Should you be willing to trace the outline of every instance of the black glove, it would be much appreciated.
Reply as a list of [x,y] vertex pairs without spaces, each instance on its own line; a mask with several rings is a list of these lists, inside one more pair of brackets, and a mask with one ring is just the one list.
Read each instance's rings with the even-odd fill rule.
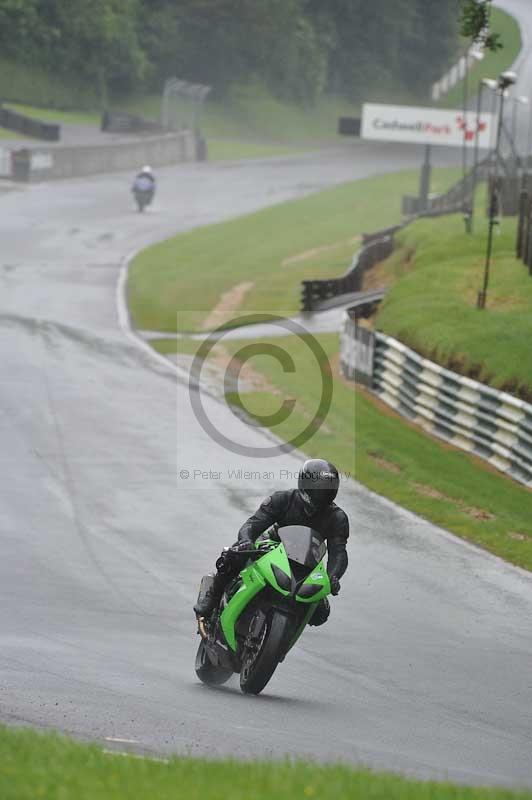
[[340,580],[335,576],[333,575],[329,577],[331,589],[331,594],[334,596],[338,595],[339,592],[341,587],[340,582]]
[[250,540],[240,540],[229,549],[235,553],[242,551],[254,550],[255,548],[254,543]]
[[255,550],[252,540],[243,540],[229,547],[224,548],[220,556],[216,562],[216,568],[219,573],[224,573],[231,572],[239,558],[245,560],[245,556],[240,552],[242,551]]

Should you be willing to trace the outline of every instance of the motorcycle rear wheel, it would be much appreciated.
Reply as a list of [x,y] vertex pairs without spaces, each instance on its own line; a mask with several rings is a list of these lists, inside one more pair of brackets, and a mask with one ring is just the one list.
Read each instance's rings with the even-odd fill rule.
[[274,611],[265,624],[266,629],[261,641],[258,652],[249,659],[245,653],[240,674],[240,688],[243,693],[257,695],[263,690],[271,678],[283,655],[283,645],[290,622],[286,616]]
[[233,673],[233,670],[216,666],[210,661],[203,639],[199,645],[195,662],[195,668],[196,674],[200,681],[207,685],[218,686],[227,682]]

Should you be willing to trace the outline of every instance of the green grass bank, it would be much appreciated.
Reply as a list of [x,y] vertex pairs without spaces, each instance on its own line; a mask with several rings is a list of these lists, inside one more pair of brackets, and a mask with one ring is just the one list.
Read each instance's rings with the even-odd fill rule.
[[[209,322],[209,313],[216,309],[222,295],[231,292],[242,295],[235,309],[240,314],[262,312],[291,316],[299,311],[302,279],[336,277],[346,272],[353,253],[360,247],[360,234],[398,222],[401,193],[415,193],[419,178],[417,171],[408,171],[344,184],[297,201],[287,202],[235,220],[193,230],[149,248],[138,255],[131,265],[128,284],[128,299],[134,323],[138,328],[168,332],[199,330]],[[459,170],[435,170],[433,191],[442,191],[458,178]]]
[[[138,275],[132,272],[135,322],[154,330],[176,329],[176,302],[184,331],[203,327],[222,291],[249,278],[249,252],[257,249],[263,254],[265,274],[262,284],[259,310],[289,313],[297,309],[299,280],[303,277],[334,275],[343,272],[353,250],[353,235],[398,221],[399,193],[413,190],[416,174],[405,173],[351,184],[230,222],[191,232],[162,245],[166,268],[157,273],[157,263],[142,253]],[[532,385],[532,371],[528,337],[532,283],[524,266],[513,257],[515,219],[502,219],[500,234],[495,239],[488,306],[484,313],[476,310],[476,294],[482,279],[487,230],[481,187],[478,198],[474,235],[466,236],[461,215],[416,221],[397,236],[398,248],[391,258],[376,267],[371,277],[373,284],[391,287],[377,319],[377,326],[435,360],[507,389]],[[391,411],[373,396],[340,378],[337,333],[317,337],[326,352],[334,379],[333,403],[326,419],[302,448],[308,455],[327,455],[366,486],[456,534],[524,568],[532,569],[532,493],[476,458],[432,438]],[[307,425],[318,405],[321,383],[305,343],[293,337],[272,338],[271,343],[280,345],[295,359],[296,376],[284,373],[273,359],[256,355],[248,367],[263,378],[263,387],[227,399],[253,416],[272,414],[279,409],[282,397],[297,401],[291,416],[271,430],[288,441]],[[195,353],[198,341],[161,337],[153,346],[162,353]],[[258,310],[244,294],[233,315]],[[213,264],[220,265],[222,282],[217,284],[211,300],[205,287],[221,277],[213,275]],[[246,343],[225,341],[224,346],[230,357]],[[441,190],[456,174],[439,173]],[[295,255],[295,273],[280,265]],[[285,291],[271,289],[282,279]],[[151,263],[153,272],[143,273]],[[299,239],[299,224],[305,227]]]
[[173,758],[166,762],[109,754],[94,745],[79,744],[59,736],[0,727],[0,795],[3,800],[103,800],[175,800],[180,797],[192,800],[271,800],[307,800],[312,797],[321,800],[435,800],[531,800],[532,792],[459,787],[443,783],[420,782],[389,774],[380,774],[339,765],[321,767],[305,762],[254,762],[245,765],[231,760],[210,761],[188,758]]
[[482,189],[477,205],[474,234],[465,234],[461,214],[433,220],[419,220],[397,235],[397,251],[379,269],[380,280],[393,285],[382,304],[376,319],[377,327],[406,344],[421,354],[453,370],[528,400],[532,400],[532,349],[530,345],[532,306],[532,280],[526,267],[515,256],[516,218],[502,218],[496,231],[494,255],[490,268],[486,311],[479,311],[476,306],[478,290],[482,289],[487,237],[484,194]]
[[[325,351],[333,378],[332,405],[324,420],[318,420],[310,439],[300,448],[311,457],[327,457],[370,489],[463,538],[521,567],[532,570],[532,493],[491,468],[483,461],[430,437],[390,409],[368,392],[341,377],[339,369],[339,335],[331,333],[315,337]],[[246,361],[242,377],[250,376],[250,389],[226,395],[227,402],[244,410],[249,416],[257,418],[272,415],[279,410],[284,400],[294,401],[293,411],[285,421],[268,427],[283,440],[291,441],[310,423],[319,406],[322,386],[320,370],[305,341],[289,336],[261,339],[261,346],[276,345],[291,357],[295,366],[295,373],[284,372],[276,360],[266,355],[256,355]],[[195,354],[199,346],[198,340],[185,339],[160,339],[152,344],[161,353]],[[222,368],[244,347],[252,342],[246,340],[225,340],[213,350],[212,359]]]

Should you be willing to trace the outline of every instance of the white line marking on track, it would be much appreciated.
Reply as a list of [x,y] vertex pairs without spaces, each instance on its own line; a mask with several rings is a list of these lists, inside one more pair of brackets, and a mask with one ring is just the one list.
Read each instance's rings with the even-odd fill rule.
[[[136,333],[132,325],[126,297],[128,273],[130,264],[134,257],[145,248],[141,248],[123,259],[121,265],[117,283],[115,296],[118,320],[120,328],[127,338],[150,355],[156,361],[165,367],[168,371],[181,378],[184,382],[188,382],[189,378],[188,372],[174,364],[153,348]],[[161,333],[161,337],[164,338],[164,333]]]
[[128,743],[135,744],[139,744],[138,740],[129,739],[125,738],[111,737],[105,737],[105,740],[111,742]]
[[127,758],[140,759],[167,764],[169,761],[168,759],[151,756],[144,755],[136,753],[127,752],[116,750],[108,750],[104,748],[102,751],[105,754],[111,756],[119,756]]

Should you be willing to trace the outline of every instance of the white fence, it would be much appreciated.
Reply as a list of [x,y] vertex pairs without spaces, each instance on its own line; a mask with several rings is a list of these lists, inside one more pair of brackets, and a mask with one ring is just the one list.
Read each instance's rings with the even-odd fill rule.
[[0,177],[9,177],[11,174],[11,154],[9,150],[5,148],[0,148]]
[[437,101],[445,95],[461,80],[465,77],[467,71],[478,61],[484,57],[483,51],[474,45],[468,50],[467,54],[461,57],[458,62],[451,67],[442,77],[439,81],[435,82],[432,87],[432,100]]

